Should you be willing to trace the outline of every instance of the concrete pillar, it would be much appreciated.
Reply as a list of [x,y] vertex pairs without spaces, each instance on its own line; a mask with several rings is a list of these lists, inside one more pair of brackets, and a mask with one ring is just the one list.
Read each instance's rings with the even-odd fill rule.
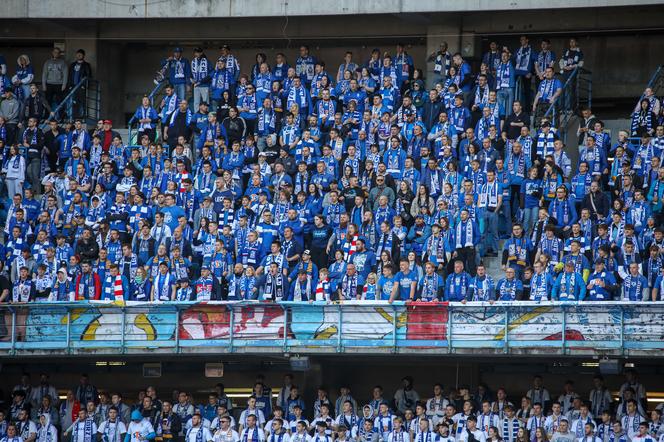
[[125,127],[126,123],[123,109],[126,95],[125,83],[126,59],[125,46],[123,42],[100,41],[98,46],[100,54],[104,54],[98,61],[98,69],[95,74],[100,83],[102,100],[101,101],[101,117],[111,119],[114,123],[114,127],[118,128]]
[[[311,357],[311,362],[310,369],[306,371],[300,377],[300,373],[295,373],[295,379],[301,378],[301,382],[298,386],[300,396],[304,398],[316,398],[319,386],[323,385],[325,379],[323,371],[323,365],[317,358]],[[305,415],[309,415],[311,413],[311,409],[309,410],[305,410]],[[307,406],[312,406],[313,404],[307,403]]]
[[[474,33],[465,33],[463,30],[463,22],[459,19],[455,18],[451,18],[444,24],[431,25],[427,27],[427,32],[426,51],[428,55],[438,51],[442,43],[446,42],[448,46],[448,50],[452,55],[457,52],[461,52],[465,59],[477,57],[476,50],[480,49],[476,42],[477,40]],[[427,82],[427,88],[432,88],[439,79],[434,73],[434,62],[427,62],[427,70],[426,74]]]
[[70,63],[75,59],[75,55],[78,50],[83,49],[86,54],[85,60],[91,65],[93,74],[96,77],[97,69],[98,52],[97,43],[98,41],[95,35],[90,35],[89,37],[81,38],[73,38],[64,40],[66,60]]

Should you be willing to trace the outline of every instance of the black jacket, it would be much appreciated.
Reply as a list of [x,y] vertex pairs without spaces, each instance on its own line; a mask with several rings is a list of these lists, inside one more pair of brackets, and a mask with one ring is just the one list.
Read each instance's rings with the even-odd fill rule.
[[89,240],[81,239],[77,242],[75,253],[80,256],[82,260],[93,260],[97,258],[99,253],[99,247],[97,243],[94,238],[90,238]]
[[46,117],[51,111],[50,105],[49,105],[42,92],[38,92],[35,96],[30,95],[24,100],[23,105],[23,118],[25,122],[32,117],[36,118],[40,122],[46,118]]
[[79,64],[80,63],[76,62],[71,63],[69,67],[68,80],[68,86],[73,88],[76,84],[74,82],[75,75],[75,71],[78,64],[79,74],[79,81],[85,78],[92,79],[92,71],[91,66],[86,60]]
[[427,100],[424,104],[422,108],[422,120],[427,130],[430,131],[433,125],[435,125],[438,121],[440,113],[444,110],[443,105],[441,101],[437,99],[436,101]]
[[582,208],[589,209],[592,219],[597,219],[598,213],[604,219],[608,214],[610,206],[610,203],[608,198],[604,192],[599,191],[594,195],[590,192],[583,197],[582,204]]

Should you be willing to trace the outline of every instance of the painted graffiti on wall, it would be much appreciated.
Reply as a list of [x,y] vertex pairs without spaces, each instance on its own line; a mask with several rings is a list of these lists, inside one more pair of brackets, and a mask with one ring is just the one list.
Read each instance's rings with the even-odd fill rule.
[[116,306],[92,306],[70,309],[68,317],[66,308],[60,307],[43,307],[32,309],[26,317],[24,329],[24,339],[29,342],[52,342],[65,341],[67,337],[67,325],[69,321],[69,340],[74,341],[121,341],[123,332],[126,341],[149,341],[166,340],[172,338],[175,327],[175,308],[155,309],[148,307],[128,310],[123,320],[122,310]]
[[[444,303],[383,303],[367,304],[361,301],[352,301],[341,304],[255,304],[203,303],[176,306],[172,304],[128,304],[124,306],[95,303],[78,306],[37,306],[30,308],[16,308],[16,341],[35,343],[81,342],[85,347],[94,347],[94,342],[126,341],[140,347],[142,342],[175,342],[177,336],[180,341],[208,341],[212,344],[225,345],[222,341],[232,338],[250,345],[252,341],[289,339],[307,341],[306,345],[329,345],[329,340],[343,339],[361,346],[367,341],[376,346],[391,346],[398,340],[402,346],[420,347],[436,343],[445,346],[450,337],[454,346],[464,342],[501,341],[507,337],[512,342],[561,341],[564,323],[565,341],[580,348],[587,342],[615,341],[622,333],[623,339],[638,342],[656,342],[664,340],[664,310],[647,304],[623,306],[612,303],[568,305],[563,310],[559,304],[472,304],[448,306]],[[5,324],[10,324],[11,314],[4,310]]]
[[180,339],[189,340],[212,339],[228,339],[231,335],[231,329],[234,338],[243,339],[272,339],[283,338],[284,328],[284,311],[279,305],[267,305],[245,306],[234,308],[234,314],[231,322],[231,313],[225,306],[209,305],[192,306],[180,314]]

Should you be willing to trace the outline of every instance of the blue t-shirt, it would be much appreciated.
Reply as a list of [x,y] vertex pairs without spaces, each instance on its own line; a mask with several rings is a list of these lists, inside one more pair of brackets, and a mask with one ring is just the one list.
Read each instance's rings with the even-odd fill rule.
[[380,300],[389,300],[392,292],[395,281],[395,276],[388,278],[384,276],[379,277],[378,285],[380,286],[381,290],[379,294]]
[[183,208],[179,206],[173,206],[171,207],[165,207],[160,209],[160,212],[164,214],[164,221],[166,225],[168,225],[172,232],[178,225],[178,218],[181,216],[186,216]]
[[418,282],[418,276],[417,272],[413,271],[409,271],[408,273],[404,273],[400,271],[396,274],[395,278],[395,282],[399,285],[399,296],[400,300],[406,300],[410,299],[411,286],[413,282],[416,283]]
[[539,205],[539,200],[542,194],[541,186],[541,182],[542,181],[538,180],[527,179],[522,182],[520,192],[524,194],[524,206],[526,209],[540,206]]

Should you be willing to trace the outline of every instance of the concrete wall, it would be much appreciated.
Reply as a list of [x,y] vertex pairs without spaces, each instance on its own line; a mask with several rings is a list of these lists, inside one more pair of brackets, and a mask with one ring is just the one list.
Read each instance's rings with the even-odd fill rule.
[[15,18],[61,18],[63,9],[67,11],[67,17],[88,18],[130,18],[189,17],[264,17],[289,15],[296,16],[420,12],[498,10],[557,8],[600,7],[650,4],[661,4],[656,0],[584,0],[580,1],[562,0],[374,0],[338,0],[331,2],[315,2],[300,0],[182,0],[119,2],[80,0],[59,0],[50,2],[42,0],[4,0],[0,4],[0,16]]
[[[272,61],[276,52],[284,51],[293,64],[300,43],[310,44],[313,53],[327,61],[329,71],[335,71],[346,49],[354,50],[356,60],[365,60],[374,46],[392,52],[397,41],[404,41],[418,68],[433,70],[425,62],[426,54],[436,49],[441,41],[448,41],[451,51],[462,50],[471,61],[477,61],[491,39],[497,39],[501,45],[516,47],[520,32],[528,33],[536,46],[542,36],[550,37],[556,54],[561,55],[570,35],[577,35],[586,57],[586,66],[593,71],[593,97],[604,100],[606,105],[613,105],[616,99],[631,101],[640,94],[656,65],[663,63],[664,41],[661,24],[664,19],[664,8],[653,6],[572,9],[537,11],[526,9],[537,2],[520,3],[518,11],[457,13],[453,12],[362,15],[358,13],[341,17],[301,17],[293,15],[273,19],[257,18],[224,19],[220,18],[128,20],[0,20],[0,41],[11,72],[17,55],[24,52],[31,55],[38,75],[53,43],[64,44],[69,61],[78,47],[85,47],[95,75],[102,79],[104,114],[115,120],[124,120],[124,113],[134,109],[141,95],[152,88],[152,79],[161,58],[167,56],[175,45],[183,45],[189,57],[194,46],[203,46],[210,58],[216,58],[220,45],[229,43],[245,69],[253,65],[256,52],[265,52]],[[10,2],[20,11],[21,0],[0,1],[0,12]],[[109,2],[89,2],[96,7],[112,7]],[[73,5],[72,0],[44,4]],[[178,4],[188,4],[186,0],[181,0]],[[214,4],[200,1],[195,4]],[[247,2],[250,7],[258,2]],[[384,0],[383,5],[394,3]],[[346,3],[336,4],[343,8]]]

